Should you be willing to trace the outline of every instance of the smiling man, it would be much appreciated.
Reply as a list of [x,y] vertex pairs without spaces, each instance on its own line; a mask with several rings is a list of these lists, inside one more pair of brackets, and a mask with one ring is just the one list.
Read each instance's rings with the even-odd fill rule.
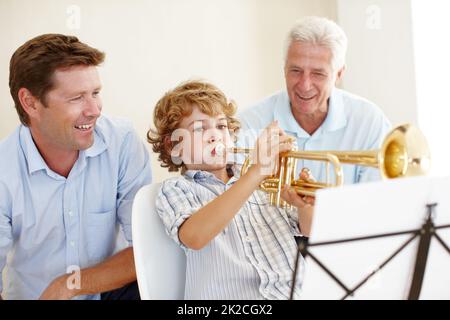
[[[16,50],[10,61],[10,89],[21,124],[12,134],[0,143],[0,294],[7,299],[68,299],[76,297],[82,299],[139,299],[136,283],[131,232],[131,204],[138,189],[152,180],[149,157],[145,147],[127,121],[101,116],[102,104],[100,96],[101,84],[97,69],[104,59],[104,53],[81,42],[75,37],[56,34],[45,34],[30,40]],[[128,240],[128,247],[120,244],[120,239]],[[1,282],[3,270],[6,270],[5,283]]]
[[[297,137],[298,150],[362,150],[377,149],[390,128],[390,123],[379,108],[369,101],[335,87],[336,83],[342,78],[345,68],[345,58],[347,47],[347,38],[342,29],[333,21],[320,17],[306,17],[295,24],[289,33],[286,44],[284,71],[286,85],[286,89],[266,99],[245,111],[239,116],[242,126],[240,145],[252,145],[258,131],[265,127],[274,120],[278,120],[280,126],[287,134]],[[345,183],[354,183],[378,179],[380,174],[375,169],[352,165],[343,166]],[[326,163],[317,161],[299,161],[299,168],[308,167],[316,178],[321,181],[326,181]]]

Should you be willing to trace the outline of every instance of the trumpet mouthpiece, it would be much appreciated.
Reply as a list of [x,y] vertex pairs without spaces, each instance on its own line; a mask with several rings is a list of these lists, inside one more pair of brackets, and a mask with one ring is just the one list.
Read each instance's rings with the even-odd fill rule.
[[221,156],[223,156],[225,153],[226,148],[224,144],[221,143],[219,144],[214,148],[216,155]]

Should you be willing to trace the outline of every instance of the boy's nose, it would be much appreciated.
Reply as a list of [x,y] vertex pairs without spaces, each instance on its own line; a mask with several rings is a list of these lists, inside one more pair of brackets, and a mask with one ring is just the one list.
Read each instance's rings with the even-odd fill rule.
[[212,134],[208,139],[208,143],[213,143],[222,141],[221,136],[216,133],[214,134]]

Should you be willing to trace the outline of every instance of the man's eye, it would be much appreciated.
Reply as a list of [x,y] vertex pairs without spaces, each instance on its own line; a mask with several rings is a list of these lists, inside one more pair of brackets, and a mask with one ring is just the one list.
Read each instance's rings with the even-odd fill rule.
[[98,91],[97,91],[93,93],[93,96],[96,97],[101,93]]
[[82,98],[82,96],[76,96],[78,97],[71,98],[70,101],[77,102],[75,101],[80,101]]

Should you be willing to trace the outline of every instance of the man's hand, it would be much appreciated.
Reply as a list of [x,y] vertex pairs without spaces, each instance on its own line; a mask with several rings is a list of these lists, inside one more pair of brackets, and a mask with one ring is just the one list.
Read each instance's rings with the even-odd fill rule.
[[80,270],[79,277],[80,284],[74,287],[70,280],[72,276],[71,274],[62,275],[51,282],[41,295],[40,299],[70,299],[76,296],[83,295],[92,295],[116,289],[124,286],[136,280],[136,274],[134,262],[133,248],[129,247],[108,258],[104,261],[94,266]]
[[39,299],[42,300],[68,300],[76,296],[76,290],[70,289],[68,288],[67,281],[68,275],[63,275],[53,280],[50,284],[44,291],[41,295]]

